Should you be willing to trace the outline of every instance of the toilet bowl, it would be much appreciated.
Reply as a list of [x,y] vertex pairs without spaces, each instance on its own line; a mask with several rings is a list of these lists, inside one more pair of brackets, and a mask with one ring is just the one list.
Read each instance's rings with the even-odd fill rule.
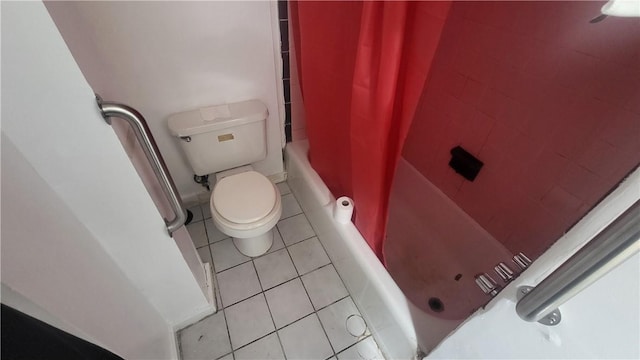
[[277,187],[267,177],[253,170],[249,170],[221,178],[215,185],[211,195],[210,206],[213,221],[216,227],[223,233],[232,237],[234,244],[239,251],[246,256],[255,257],[266,253],[273,244],[273,229],[279,220],[282,212],[281,198]]

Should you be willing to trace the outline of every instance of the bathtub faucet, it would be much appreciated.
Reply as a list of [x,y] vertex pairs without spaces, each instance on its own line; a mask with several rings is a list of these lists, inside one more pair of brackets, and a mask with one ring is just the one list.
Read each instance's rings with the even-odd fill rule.
[[494,271],[500,276],[505,283],[507,283],[514,279],[514,273],[512,269],[507,266],[504,262],[500,262],[494,267]]
[[491,278],[487,273],[483,273],[475,276],[475,282],[481,289],[484,293],[489,295],[493,297],[496,296],[500,287],[493,278]]
[[518,254],[513,256],[513,261],[521,270],[525,270],[532,262],[532,260],[523,253],[521,252]]

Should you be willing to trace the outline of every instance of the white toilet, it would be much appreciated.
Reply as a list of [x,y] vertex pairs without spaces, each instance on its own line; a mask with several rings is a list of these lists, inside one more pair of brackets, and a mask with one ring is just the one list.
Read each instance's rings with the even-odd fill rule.
[[267,155],[266,124],[268,113],[266,106],[257,99],[243,102],[209,107],[176,114],[169,117],[168,123],[171,133],[178,137],[188,160],[195,174],[199,176],[203,176],[215,173],[216,183],[211,194],[210,205],[213,222],[220,231],[232,237],[235,245],[242,254],[253,257],[263,254],[273,245],[273,229],[280,218],[282,210],[281,198],[277,187],[266,177],[252,168],[250,164],[264,159]]

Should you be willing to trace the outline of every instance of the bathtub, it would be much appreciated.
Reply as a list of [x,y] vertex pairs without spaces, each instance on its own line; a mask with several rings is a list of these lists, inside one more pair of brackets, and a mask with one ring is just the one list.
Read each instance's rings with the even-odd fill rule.
[[416,359],[431,351],[443,339],[460,324],[463,320],[451,320],[436,317],[416,307],[408,300],[361,235],[352,223],[342,224],[333,220],[333,207],[336,200],[316,172],[312,169],[307,157],[308,144],[305,140],[288,144],[285,153],[287,172],[287,182],[306,214],[311,224],[362,314],[373,336],[388,359]]
[[503,284],[492,270],[500,261],[510,265],[513,254],[406,160],[401,157],[398,162],[389,202],[389,217],[384,245],[385,263],[388,271],[410,301],[424,311],[435,317],[462,322],[491,299],[475,284],[475,275],[485,272]]

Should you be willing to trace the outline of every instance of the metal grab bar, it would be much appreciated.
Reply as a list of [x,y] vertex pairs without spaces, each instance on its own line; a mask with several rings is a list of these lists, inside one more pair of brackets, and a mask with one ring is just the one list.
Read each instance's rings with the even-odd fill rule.
[[145,154],[161,186],[163,191],[169,202],[175,215],[174,219],[170,220],[164,219],[169,235],[172,236],[173,232],[182,226],[185,222],[187,218],[181,199],[179,196],[172,178],[169,174],[168,170],[144,118],[138,111],[126,105],[117,103],[103,101],[100,96],[96,93],[96,100],[101,113],[107,124],[111,125],[110,117],[117,117],[126,120],[133,128],[136,138],[140,143]]
[[537,321],[546,325],[555,325],[560,322],[561,316],[557,308],[585,288],[640,250],[640,201],[637,201],[612,223],[599,233],[576,253],[534,288],[528,287],[519,287],[519,295],[525,295],[519,299],[515,310],[522,319],[530,322]]

